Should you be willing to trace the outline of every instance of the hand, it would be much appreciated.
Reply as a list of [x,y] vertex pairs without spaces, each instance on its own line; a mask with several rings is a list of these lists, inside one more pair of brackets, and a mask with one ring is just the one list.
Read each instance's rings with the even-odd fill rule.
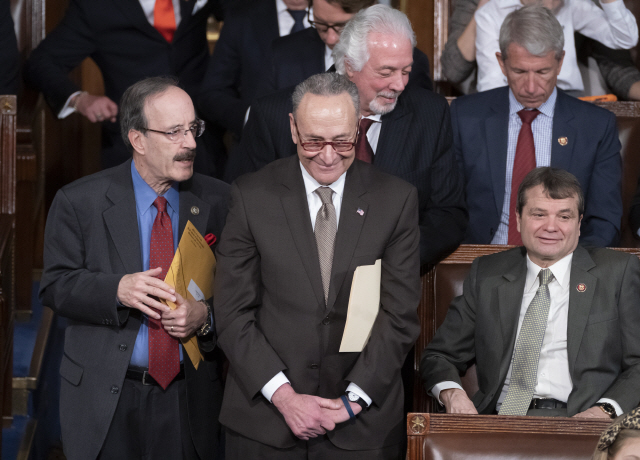
[[472,402],[468,397],[465,391],[455,388],[441,391],[439,396],[446,409],[446,413],[467,414],[478,414],[477,410]]
[[303,440],[308,440],[316,437],[334,429],[336,425],[326,411],[339,409],[335,401],[309,395],[299,394],[294,391],[290,384],[287,383],[279,387],[274,393],[272,397],[272,402],[284,417],[287,424],[295,436]]
[[165,329],[172,336],[178,338],[183,338],[191,336],[195,330],[200,328],[206,322],[208,313],[208,309],[203,303],[192,300],[185,299],[177,292],[175,293],[177,309],[162,312],[162,323]]
[[[341,398],[337,399],[329,400],[323,400],[321,403],[321,407],[323,407],[326,415],[331,418],[334,424],[342,423],[349,420],[350,418],[349,414]],[[362,411],[362,407],[358,403],[349,402],[351,408],[355,416],[357,415]]]
[[128,307],[138,309],[143,313],[155,319],[160,319],[161,315],[156,310],[163,312],[171,311],[169,307],[155,299],[151,296],[176,302],[175,291],[173,288],[157,277],[163,270],[159,267],[144,272],[140,272],[123,276],[118,285],[117,294],[117,298],[119,302]]
[[573,417],[578,418],[594,418],[607,419],[611,420],[611,417],[607,414],[598,406],[594,406],[584,411],[573,416]]
[[75,104],[76,110],[86,117],[93,123],[108,120],[112,123],[116,121],[116,117],[118,113],[118,105],[106,96],[97,96],[86,93],[81,93],[76,97]]

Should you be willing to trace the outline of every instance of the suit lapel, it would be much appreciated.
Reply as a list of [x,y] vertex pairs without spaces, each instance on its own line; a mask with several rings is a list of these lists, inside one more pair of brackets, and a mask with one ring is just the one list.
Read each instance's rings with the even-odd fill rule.
[[407,137],[409,128],[414,114],[405,107],[403,96],[401,95],[398,100],[396,108],[391,112],[381,117],[382,126],[374,158],[374,164],[383,170],[388,171],[396,171],[402,170],[395,165],[403,159],[403,150],[404,142]]
[[493,113],[485,120],[485,132],[487,144],[486,147],[489,159],[496,209],[498,213],[502,212],[504,200],[506,168],[508,143],[509,104],[508,93],[507,88],[494,102],[492,106]]
[[[597,288],[598,278],[587,271],[593,268],[595,264],[587,251],[579,245],[574,252],[571,267],[569,291],[569,306],[567,326],[567,352],[570,374],[573,375],[576,360],[584,332],[591,309],[594,293]],[[583,284],[588,288],[582,292],[574,291],[574,287],[580,284]]]
[[[574,126],[574,115],[567,107],[565,103],[566,98],[571,97],[558,90],[555,110],[554,111],[551,153],[551,166],[559,169],[569,170],[571,166],[571,159],[574,147],[577,137],[578,127]],[[559,141],[566,137],[566,144],[563,146]]]
[[282,192],[280,198],[291,235],[302,263],[309,278],[319,304],[324,304],[324,296],[317,248],[309,214],[309,206],[297,156],[288,158],[289,163],[283,172],[280,182],[282,186]]
[[179,188],[180,194],[179,229],[179,234],[181,238],[185,228],[187,221],[191,221],[201,235],[205,236],[209,216],[210,206],[198,197],[199,188],[193,182],[193,178],[188,181],[181,183]]
[[256,8],[254,14],[252,15],[251,22],[256,33],[254,36],[263,38],[268,41],[265,48],[269,50],[271,49],[270,43],[280,36],[276,6],[275,2],[272,0],[263,0],[260,5],[263,7],[259,8]]
[[[338,294],[345,280],[366,216],[368,209],[368,203],[362,199],[367,192],[363,184],[359,162],[355,161],[347,172],[336,239],[332,269],[330,288],[327,305],[328,310],[332,309]],[[358,210],[364,211],[359,214]]]
[[132,24],[148,35],[155,39],[165,41],[161,34],[150,24],[141,6],[139,1],[133,2],[129,0],[113,0],[115,5],[123,14],[129,18]]
[[[184,35],[185,30],[189,27],[192,22],[191,20],[192,12],[196,2],[196,0],[180,0],[180,9],[181,19],[173,39],[173,43],[182,35]],[[201,9],[198,13],[202,13]],[[206,9],[206,7],[202,9]]]
[[118,167],[118,171],[114,173],[112,182],[105,196],[114,204],[103,212],[103,218],[110,236],[127,273],[142,272],[142,266],[140,242],[135,199],[131,174],[131,160]]

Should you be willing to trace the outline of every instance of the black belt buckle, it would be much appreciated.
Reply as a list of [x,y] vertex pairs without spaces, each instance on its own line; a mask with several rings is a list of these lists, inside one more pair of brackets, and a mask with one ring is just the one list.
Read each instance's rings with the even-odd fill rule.
[[[148,370],[147,372],[146,370],[142,372],[142,379],[141,381],[143,385],[148,386],[156,385],[156,383],[154,379],[150,376]],[[149,378],[149,381],[147,381],[147,378]]]

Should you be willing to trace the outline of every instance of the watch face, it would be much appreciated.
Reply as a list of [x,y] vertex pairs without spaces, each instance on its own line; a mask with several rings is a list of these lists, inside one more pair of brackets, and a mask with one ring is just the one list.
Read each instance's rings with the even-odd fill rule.
[[358,395],[352,392],[348,392],[348,397],[350,401],[355,402],[359,399]]

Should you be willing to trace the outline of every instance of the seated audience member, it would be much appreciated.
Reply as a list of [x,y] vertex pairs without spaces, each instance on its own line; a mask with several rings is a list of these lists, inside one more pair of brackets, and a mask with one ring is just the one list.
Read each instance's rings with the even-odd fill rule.
[[478,78],[477,87],[478,91],[484,91],[502,86],[507,82],[495,57],[501,48],[499,41],[498,32],[504,19],[509,13],[526,5],[540,5],[551,8],[563,28],[565,57],[563,66],[558,78],[558,87],[566,91],[575,91],[574,95],[582,95],[584,87],[577,62],[574,38],[574,30],[613,49],[630,49],[638,43],[638,29],[635,18],[625,6],[623,0],[600,0],[602,9],[589,0],[492,0],[476,12],[475,19],[477,24],[476,39],[476,57],[478,68]]
[[563,29],[550,10],[542,7],[526,7],[509,13],[500,30],[501,53],[497,55],[509,86],[458,98],[452,103],[451,110],[455,150],[464,174],[466,198],[470,221],[464,242],[482,244],[521,244],[515,217],[516,194],[523,177],[536,166],[551,166],[567,170],[578,178],[585,196],[585,212],[579,239],[584,245],[613,246],[619,240],[622,216],[620,143],[614,113],[569,96],[555,86],[563,61]]
[[0,94],[17,94],[19,79],[19,54],[14,27],[13,19],[11,15],[10,2],[6,1],[0,7]]
[[[297,155],[273,162],[260,171],[240,178],[232,185],[232,205],[217,251],[217,269],[214,310],[219,342],[230,362],[220,420],[226,428],[226,459],[399,459],[406,438],[401,367],[419,332],[417,312],[420,290],[418,247],[418,200],[416,188],[357,159],[355,144],[360,116],[358,88],[344,76],[332,72],[314,75],[296,87],[290,119],[291,134],[297,146]],[[365,348],[346,353],[340,351],[355,267],[372,264],[381,259],[380,308]]]
[[[313,27],[289,36],[277,39],[272,43],[271,52],[264,67],[267,71],[267,78],[263,79],[267,86],[261,92],[265,94],[296,85],[310,76],[330,69],[334,64],[332,50],[337,43],[346,23],[359,11],[376,3],[376,0],[314,0],[313,5],[314,19],[312,23]],[[413,53],[413,63],[409,77],[410,84],[416,84],[430,90],[433,88],[430,76],[428,57],[414,46]]]
[[[447,81],[451,82],[461,91],[466,94],[476,92],[476,50],[475,46],[476,32],[476,22],[474,16],[475,11],[486,4],[489,0],[455,0],[453,12],[449,20],[449,32],[448,39],[441,57],[442,69]],[[610,91],[614,93],[620,100],[640,100],[640,71],[632,60],[629,50],[615,50],[608,48],[596,41],[589,39],[576,32],[576,47],[580,55],[591,56],[596,60],[601,74]]]
[[267,53],[274,39],[309,28],[307,13],[308,0],[243,0],[226,12],[224,23],[207,67],[196,102],[200,113],[206,121],[214,122],[231,131],[239,138],[244,124],[247,110],[258,93],[258,88],[266,73],[262,66],[264,57]]
[[591,460],[637,460],[640,456],[640,408],[635,408],[630,412],[616,419],[612,424],[601,436]]
[[[337,72],[346,76],[357,85],[360,96],[360,124],[356,152],[357,158],[374,164],[378,169],[399,177],[417,187],[420,201],[421,259],[422,264],[434,264],[459,246],[467,224],[461,177],[453,154],[448,103],[444,98],[432,92],[416,86],[407,86],[408,75],[412,65],[415,39],[410,23],[403,13],[382,5],[375,5],[357,13],[344,29],[339,42],[334,49]],[[241,154],[247,170],[254,171],[279,158],[295,155],[296,151],[289,128],[288,115],[292,111],[290,90],[284,90],[256,101],[252,107],[241,145]]]
[[[419,368],[425,389],[445,406],[447,413],[555,416],[570,416],[594,418],[612,418],[634,408],[640,399],[640,307],[640,262],[636,256],[603,248],[586,249],[577,243],[584,214],[584,198],[578,180],[566,171],[545,167],[533,170],[524,179],[518,192],[517,222],[524,246],[476,259],[464,283],[463,294],[452,301],[444,321],[423,353]],[[460,374],[465,372],[471,361],[475,361],[479,388],[475,395],[467,395],[460,385]]]
[[[77,111],[94,123],[102,123],[102,167],[106,168],[118,165],[127,160],[130,154],[123,142],[117,118],[121,96],[129,86],[146,77],[172,75],[178,77],[188,94],[195,95],[204,74],[209,53],[206,34],[207,20],[215,8],[216,17],[222,15],[221,0],[174,1],[170,0],[135,1],[109,0],[93,1],[71,0],[62,21],[33,51],[25,67],[25,79],[42,93],[46,101],[58,118],[64,118]],[[105,96],[100,96],[81,91],[69,76],[69,72],[78,66],[86,57],[91,57],[100,69],[104,80]],[[208,174],[222,174],[216,168],[217,156],[225,156],[221,140],[211,138],[208,155],[201,154],[196,161],[196,170]]]

